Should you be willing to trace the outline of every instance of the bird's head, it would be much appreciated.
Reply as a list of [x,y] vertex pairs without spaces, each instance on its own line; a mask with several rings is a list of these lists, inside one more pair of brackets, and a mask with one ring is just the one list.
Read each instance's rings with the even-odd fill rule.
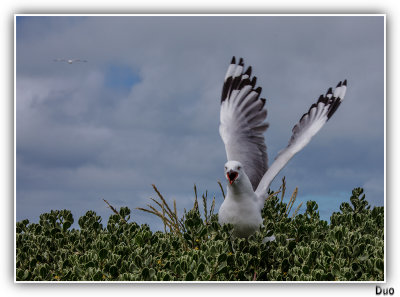
[[230,185],[231,185],[240,179],[243,174],[243,168],[241,163],[237,161],[228,161],[225,165],[225,176],[227,179]]

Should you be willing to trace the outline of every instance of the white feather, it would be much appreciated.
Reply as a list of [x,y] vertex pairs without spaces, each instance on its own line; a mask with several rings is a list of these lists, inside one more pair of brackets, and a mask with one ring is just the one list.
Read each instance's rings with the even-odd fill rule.
[[[307,145],[315,134],[321,129],[328,120],[328,116],[332,115],[339,103],[343,99],[346,92],[346,81],[339,84],[332,94],[331,90],[312,107],[308,111],[292,129],[292,134],[287,147],[280,151],[271,166],[267,167],[267,158],[266,147],[263,134],[268,127],[268,123],[265,122],[267,111],[264,106],[264,102],[257,98],[260,92],[253,90],[253,86],[246,82],[250,78],[248,74],[243,74],[243,65],[230,64],[225,78],[224,93],[227,92],[226,98],[222,98],[220,114],[220,124],[219,131],[225,146],[228,161],[225,166],[225,176],[229,170],[239,173],[237,179],[228,183],[227,195],[219,211],[219,220],[221,224],[230,223],[234,225],[234,236],[246,237],[258,230],[262,222],[261,212],[266,198],[270,184],[275,177],[294,155]],[[240,75],[244,85],[235,83],[236,89],[232,90],[232,81]],[[242,89],[238,89],[239,84]]]

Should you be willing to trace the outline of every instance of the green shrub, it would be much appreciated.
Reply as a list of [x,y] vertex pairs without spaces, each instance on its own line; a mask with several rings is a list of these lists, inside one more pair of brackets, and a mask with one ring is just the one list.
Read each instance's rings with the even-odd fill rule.
[[[292,281],[384,281],[384,207],[374,207],[371,211],[361,188],[354,189],[349,203],[342,203],[339,211],[332,214],[330,224],[320,219],[317,202],[308,201],[305,213],[297,214],[299,207],[290,218],[289,213],[295,199],[295,194],[287,204],[283,202],[284,186],[280,200],[275,192],[267,200],[263,209],[264,227],[248,239],[230,238],[231,226],[218,224],[218,218],[214,211],[215,200],[207,210],[207,197],[203,195],[204,211],[200,211],[196,196],[194,207],[179,219],[176,210],[168,207],[163,197],[160,202],[154,199],[161,210],[151,207],[148,211],[158,215],[164,221],[165,231],[152,232],[147,224],[139,226],[136,222],[130,222],[130,210],[124,207],[110,216],[106,226],[101,223],[102,219],[90,210],[78,220],[79,230],[69,228],[75,220],[69,210],[53,211],[41,215],[39,223],[35,224],[25,220],[16,223],[16,281]],[[264,242],[264,238],[273,234],[277,240]]]

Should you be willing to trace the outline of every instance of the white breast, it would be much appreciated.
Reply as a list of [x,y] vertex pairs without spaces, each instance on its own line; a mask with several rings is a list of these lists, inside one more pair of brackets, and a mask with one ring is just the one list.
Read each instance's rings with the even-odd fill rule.
[[226,224],[228,223],[234,225],[234,231],[233,235],[237,237],[247,237],[249,236],[259,229],[263,222],[260,209],[258,205],[256,197],[254,193],[246,195],[246,197],[240,197],[229,192],[219,210],[219,224]]

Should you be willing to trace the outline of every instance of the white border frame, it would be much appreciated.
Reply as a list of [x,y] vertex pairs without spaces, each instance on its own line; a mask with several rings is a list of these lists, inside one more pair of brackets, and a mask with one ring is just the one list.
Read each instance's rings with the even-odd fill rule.
[[[386,231],[387,227],[386,198],[386,177],[387,173],[386,162],[386,153],[387,149],[386,144],[386,84],[386,55],[387,51],[386,30],[386,14],[256,14],[236,14],[232,13],[222,14],[178,14],[174,13],[168,14],[167,13],[157,14],[152,13],[146,14],[91,14],[84,13],[80,14],[14,14],[14,106],[14,187],[14,283],[19,284],[27,283],[54,284],[64,284],[71,283],[88,284],[86,283],[103,284],[135,283],[142,284],[182,284],[180,283],[189,284],[206,284],[210,283],[223,284],[272,284],[276,283],[283,284],[303,283],[310,284],[343,284],[347,283],[354,284],[381,284],[387,282],[387,235]],[[348,17],[355,16],[384,16],[384,280],[382,281],[302,281],[212,281],[174,281],[170,282],[160,281],[74,281],[64,281],[60,282],[54,281],[43,281],[39,282],[29,281],[16,281],[16,232],[15,228],[16,222],[16,51],[16,18],[19,16],[105,16],[138,16],[146,17],[169,16],[173,17],[180,16],[190,16],[194,17],[209,16],[217,17],[222,16],[276,16],[280,17],[284,16],[288,17],[293,16],[323,16],[327,17],[332,16],[344,16]]]

